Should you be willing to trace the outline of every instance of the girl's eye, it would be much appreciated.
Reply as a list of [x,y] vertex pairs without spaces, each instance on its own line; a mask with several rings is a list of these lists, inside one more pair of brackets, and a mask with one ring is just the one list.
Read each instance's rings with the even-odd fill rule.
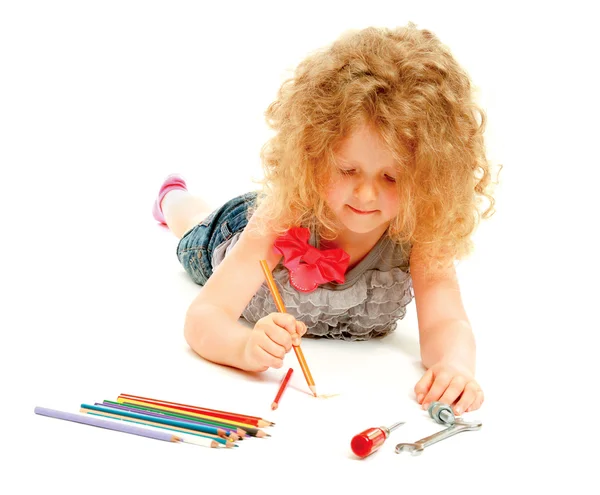
[[385,177],[386,180],[391,183],[395,183],[396,181],[397,180],[393,177],[386,174]]
[[354,175],[356,171],[355,169],[339,169],[340,173],[341,173],[344,175]]

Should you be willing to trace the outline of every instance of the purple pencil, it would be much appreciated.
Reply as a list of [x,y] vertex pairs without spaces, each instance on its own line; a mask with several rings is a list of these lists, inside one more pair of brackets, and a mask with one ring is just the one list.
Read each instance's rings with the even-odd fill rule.
[[83,415],[66,412],[41,407],[37,407],[33,410],[36,414],[98,427],[146,437],[169,442],[181,442],[210,447],[215,448],[219,446],[219,444],[207,438],[189,439],[159,430],[152,430],[134,426],[125,422],[106,420],[88,415]]

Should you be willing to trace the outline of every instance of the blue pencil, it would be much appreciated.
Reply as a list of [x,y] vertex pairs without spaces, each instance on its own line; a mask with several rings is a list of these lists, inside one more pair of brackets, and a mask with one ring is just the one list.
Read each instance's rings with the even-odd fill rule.
[[177,427],[173,427],[165,425],[161,425],[154,423],[152,424],[144,420],[134,419],[123,417],[119,417],[115,415],[96,411],[91,411],[81,408],[80,412],[93,416],[109,418],[118,421],[123,421],[150,426],[156,428],[178,432],[200,437],[202,438],[209,439],[222,445],[228,448],[235,447],[240,447],[229,440],[214,436],[207,436],[199,432],[195,432],[189,431],[183,432]]
[[[155,422],[167,425],[176,426],[202,432],[217,435],[223,438],[227,437],[227,433],[224,429],[199,424],[182,420],[178,420],[155,417],[144,414],[137,413],[126,411],[120,411],[117,413],[121,416]],[[96,411],[113,414],[116,413],[115,409],[102,406],[98,406],[85,404],[81,404],[81,408]]]

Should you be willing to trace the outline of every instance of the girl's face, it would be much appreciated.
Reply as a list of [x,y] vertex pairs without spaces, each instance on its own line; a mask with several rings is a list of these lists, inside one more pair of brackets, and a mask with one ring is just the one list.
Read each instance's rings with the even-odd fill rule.
[[348,230],[357,234],[364,234],[379,230],[383,231],[398,212],[399,201],[396,183],[397,177],[396,162],[392,154],[387,150],[378,134],[370,126],[361,126],[341,143],[335,154],[336,162],[331,182],[325,196],[325,200],[328,206],[335,214],[339,220]]

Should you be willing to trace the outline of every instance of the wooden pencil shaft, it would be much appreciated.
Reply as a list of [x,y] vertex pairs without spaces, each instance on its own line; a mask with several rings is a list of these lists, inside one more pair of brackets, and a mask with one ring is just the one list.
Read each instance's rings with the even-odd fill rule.
[[123,410],[129,410],[132,412],[146,413],[150,415],[155,415],[168,418],[177,419],[181,419],[198,423],[208,426],[213,426],[221,428],[227,431],[231,431],[242,435],[247,432],[236,426],[225,423],[200,418],[187,414],[178,413],[167,411],[152,407],[126,403],[117,403],[105,400],[102,404],[94,404]]
[[263,419],[259,417],[226,411],[219,410],[197,406],[156,399],[149,398],[127,394],[120,394],[120,397],[126,397],[128,398],[146,402],[153,402],[157,404],[166,405],[176,407],[187,407],[195,409],[200,410],[208,411],[221,414],[231,415],[236,417],[240,417],[258,419]]
[[225,411],[178,403],[154,399],[126,394],[120,394],[120,397],[127,398],[153,404],[160,405],[186,410],[191,410],[194,412],[201,413],[217,417],[227,418],[238,421],[245,420],[254,420],[250,424],[254,424],[254,422],[263,421],[271,423],[259,417]]
[[[163,430],[167,430],[176,431],[190,435],[193,435],[203,439],[200,443],[204,440],[206,440],[206,445],[210,447],[212,442],[215,442],[219,444],[226,445],[227,441],[223,438],[207,433],[201,434],[196,431],[178,427],[179,426],[168,426],[158,423],[141,419],[134,419],[116,414],[105,413],[82,408],[79,410],[85,414],[92,416],[100,416],[104,418],[109,418],[128,423],[132,423],[149,426]],[[182,442],[186,441],[181,437],[176,437]]]
[[[224,430],[213,427],[190,423],[190,422],[157,417],[125,411],[119,411],[119,415],[123,416],[152,421],[173,426],[178,426],[207,433],[216,434],[220,436],[226,436],[226,432]],[[81,407],[92,410],[111,413],[115,413],[115,409],[108,408],[101,406],[95,406],[87,404],[81,404]]]
[[231,440],[226,439],[215,434],[202,432],[196,430],[192,430],[179,426],[168,425],[150,420],[132,418],[118,414],[118,412],[112,413],[91,410],[83,407],[79,410],[83,413],[117,419],[124,421],[129,421],[133,423],[137,423],[155,427],[160,429],[171,430],[189,434],[212,440],[215,440],[219,443],[225,445],[229,442],[231,443]]
[[192,439],[184,439],[183,442],[189,444],[203,446],[207,446],[213,448],[219,448],[219,444],[215,441],[213,440],[207,445],[205,444],[203,440],[199,441],[195,438],[190,438]]
[[37,407],[33,410],[36,414],[54,418],[102,428],[146,437],[164,441],[175,442],[182,441],[179,437],[166,432],[150,430],[123,423],[97,418],[51,409],[41,407]]
[[277,287],[271,272],[265,259],[260,261],[260,262],[263,273],[275,303],[278,312],[283,313],[287,313],[285,306]]
[[[261,267],[276,306],[279,312],[283,313],[287,312],[284,304],[266,260],[260,260]],[[308,385],[314,393],[315,384],[301,349],[299,345],[297,346],[292,346],[300,365]]]
[[[225,420],[224,419],[220,421],[227,424],[238,426],[243,429],[246,429],[246,427],[253,427],[247,424],[235,421]],[[128,404],[148,405],[145,403],[140,401],[128,399],[119,398],[117,402]],[[173,407],[155,405],[154,407],[161,410],[175,412],[181,412],[181,410]],[[188,411],[187,414],[198,418],[209,419],[214,419],[214,417]]]
[[[184,414],[178,410],[178,412],[174,412],[158,406],[140,405],[135,404],[130,401],[125,400],[115,404],[120,405],[125,404],[130,407],[142,411],[147,411],[151,412],[162,413],[167,416],[170,416],[193,421],[199,421],[206,424],[218,426],[224,429],[233,431],[241,436],[249,435],[250,436],[257,436],[258,433],[264,433],[258,428],[245,425],[241,427],[220,421],[214,421],[200,417],[191,413]],[[114,402],[108,401],[103,402],[110,405]]]
[[274,401],[273,402],[272,407],[274,403],[277,407],[284,391],[286,388],[291,376],[293,372],[293,368],[289,368],[286,374],[282,380],[278,391]]
[[307,383],[310,387],[314,387],[315,384],[309,369],[303,354],[303,352],[300,346],[292,346],[295,352],[302,371]]

